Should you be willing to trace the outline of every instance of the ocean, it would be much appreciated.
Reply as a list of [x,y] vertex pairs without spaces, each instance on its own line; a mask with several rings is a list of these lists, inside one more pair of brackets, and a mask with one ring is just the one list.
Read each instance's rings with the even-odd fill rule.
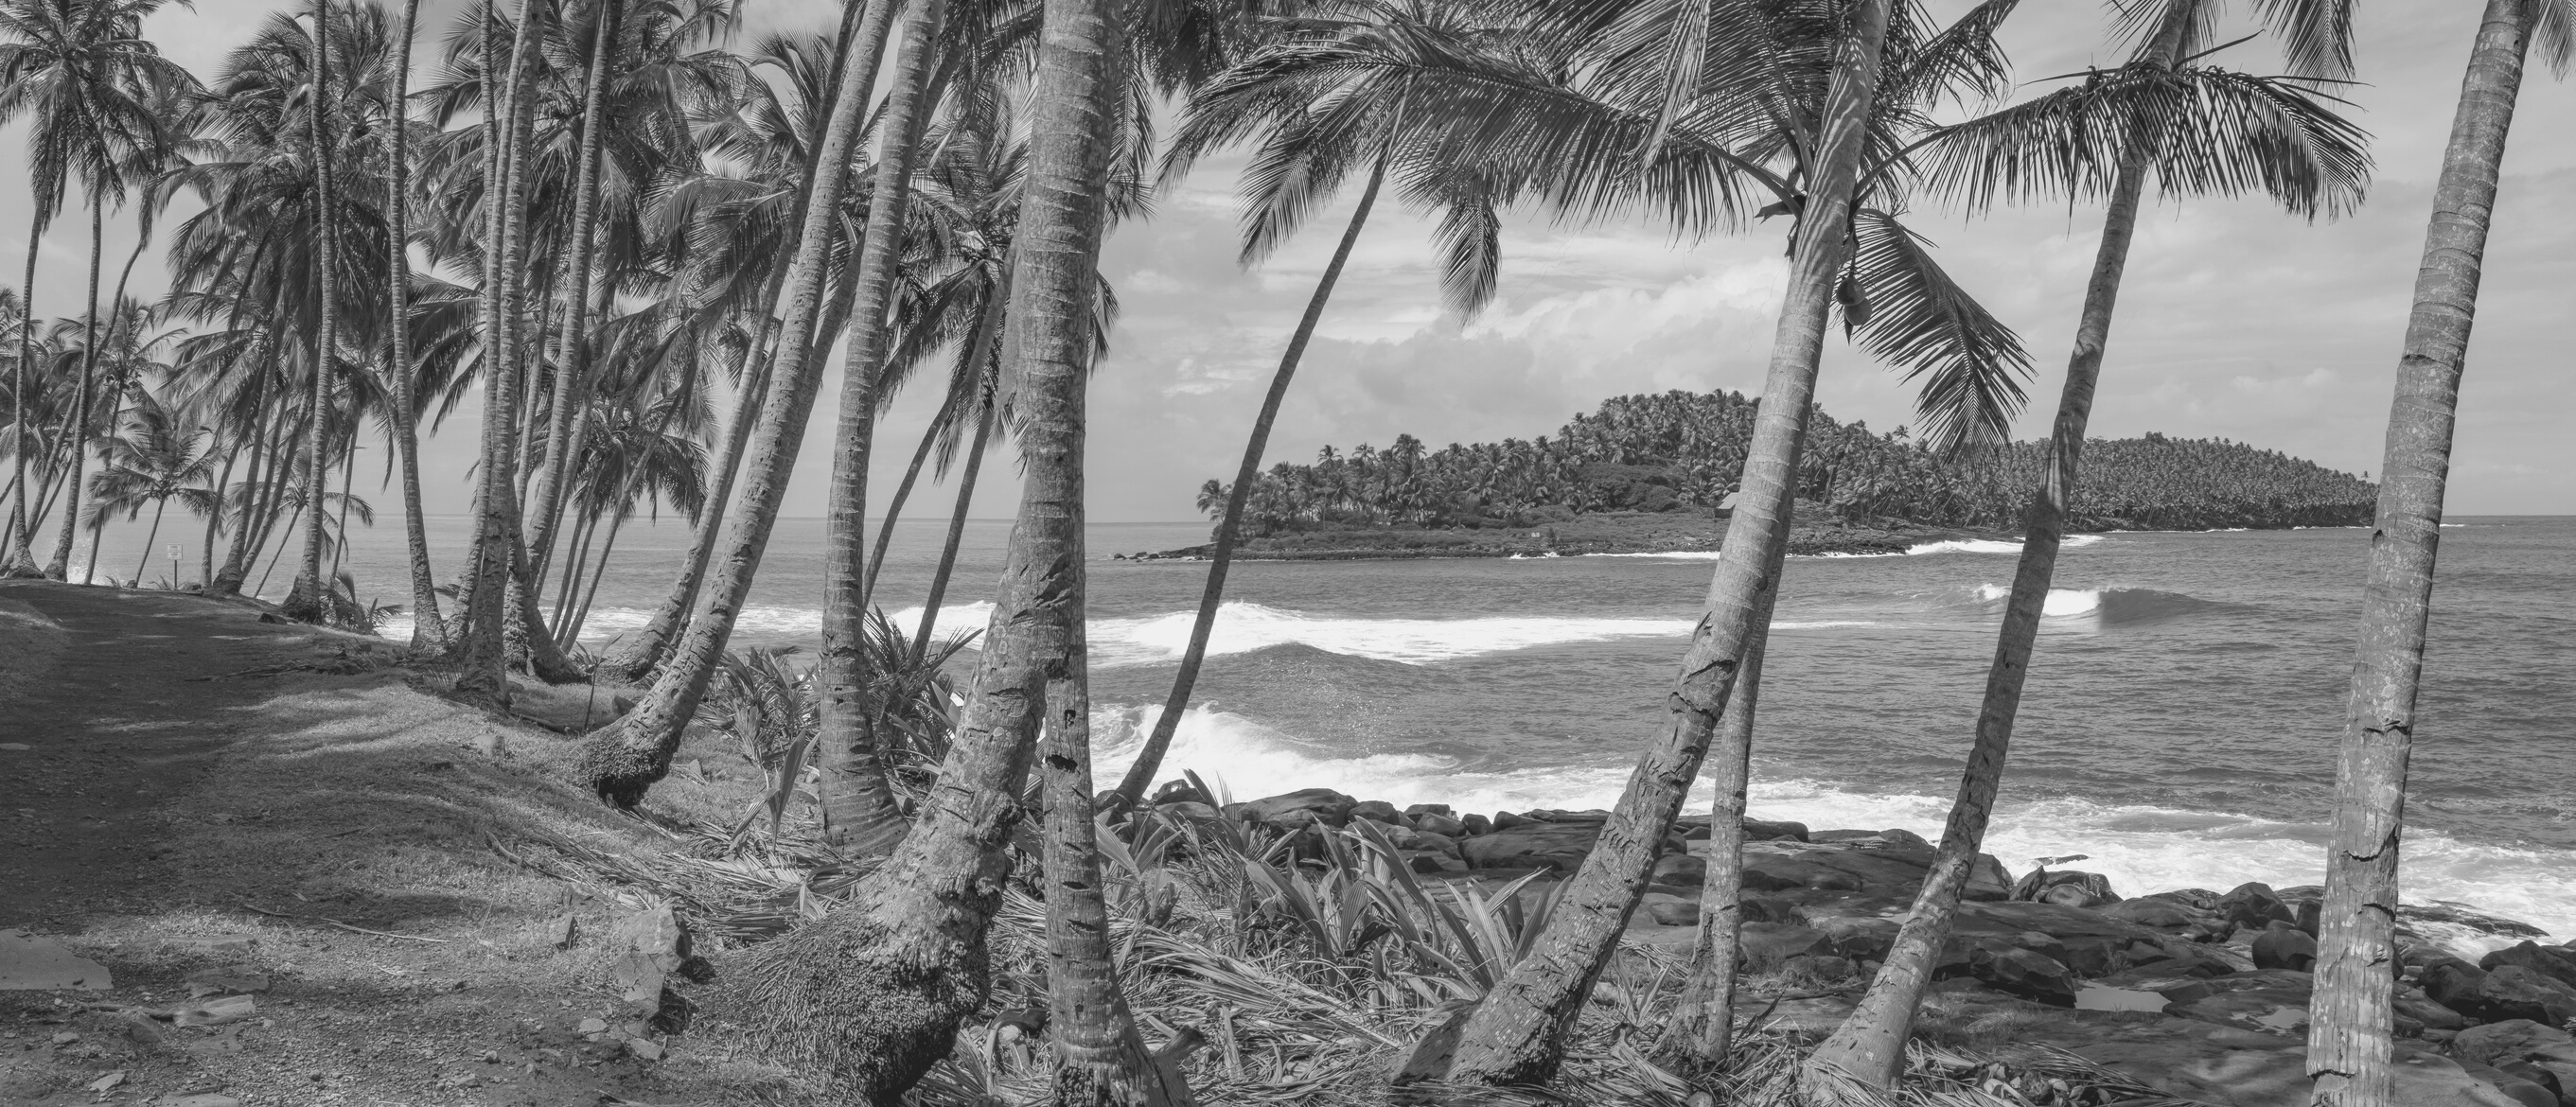
[[[1445,802],[1467,811],[1608,807],[1664,715],[1661,702],[1713,567],[1705,555],[1241,564],[1166,772],[1195,769],[1239,799],[1317,785],[1394,803]],[[2356,632],[2366,530],[2126,533],[2080,538],[2062,556],[1988,848],[2017,872],[2039,857],[2081,854],[2123,894],[2259,880],[2281,887],[2320,881],[2336,753]],[[2446,525],[2408,815],[2404,886],[2408,900],[2460,902],[2576,937],[2576,584],[2576,518],[2468,518]],[[1827,828],[1905,828],[1936,838],[1967,747],[2016,544],[1946,541],[1897,556],[1793,559],[1777,611],[1757,724],[1752,813]],[[1112,560],[1111,555],[1204,542],[1206,524],[1096,524],[1088,535],[1098,777],[1113,782],[1164,699],[1203,579],[1203,564]],[[817,631],[822,522],[782,520],[736,641],[810,644]],[[585,634],[594,647],[640,625],[663,593],[690,537],[684,524],[629,526]],[[918,617],[944,519],[899,524],[877,601],[907,626]],[[973,521],[941,628],[982,627],[1009,524]],[[407,603],[399,520],[388,516],[349,551],[362,594]],[[437,566],[454,573],[466,520],[432,519]],[[122,576],[140,551],[111,531],[102,568]]]

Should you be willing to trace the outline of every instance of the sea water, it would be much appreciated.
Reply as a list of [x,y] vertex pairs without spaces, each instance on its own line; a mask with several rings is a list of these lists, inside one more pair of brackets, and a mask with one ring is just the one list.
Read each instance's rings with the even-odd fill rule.
[[[1715,566],[1706,555],[1241,563],[1234,568],[1208,660],[1164,773],[1195,769],[1239,799],[1317,785],[1396,803],[1445,802],[1467,811],[1608,807],[1665,717],[1664,696]],[[2366,530],[2079,535],[2061,556],[1987,848],[2017,872],[2039,857],[2082,854],[2124,894],[2261,880],[2281,887],[2320,881],[2338,742],[2357,633]],[[2461,519],[2445,527],[2408,810],[2404,887],[2408,899],[2463,902],[2576,937],[2576,560],[2576,518]],[[1760,692],[1753,814],[1835,828],[1906,828],[1937,837],[1967,749],[2018,546],[2008,541],[1927,542],[1904,556],[1794,558],[1787,570]],[[1099,779],[1113,782],[1158,712],[1189,631],[1204,564],[1113,560],[1110,555],[1202,543],[1206,525],[1098,524],[1090,530],[1089,611]],[[736,637],[742,643],[811,644],[819,626],[821,523],[782,520]],[[598,647],[644,623],[687,545],[685,526],[628,526],[584,637]],[[1007,522],[973,522],[939,628],[981,630],[1001,563]],[[918,619],[942,527],[916,520],[899,524],[876,602],[907,627]],[[366,594],[406,602],[399,527],[363,533],[349,561]],[[465,520],[432,520],[442,571],[453,573]]]

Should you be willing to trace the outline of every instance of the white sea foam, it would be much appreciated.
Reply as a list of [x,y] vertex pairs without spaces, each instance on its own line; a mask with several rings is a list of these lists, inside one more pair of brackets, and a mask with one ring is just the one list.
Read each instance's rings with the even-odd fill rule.
[[[2108,805],[2064,797],[2016,799],[2009,781],[1984,845],[2015,873],[2025,871],[2040,857],[2086,854],[2070,867],[2103,874],[2125,896],[2194,886],[2222,890],[2250,880],[2285,887],[2322,882],[2326,825],[2140,805]],[[1437,754],[1343,751],[1308,743],[1242,715],[1203,706],[1186,713],[1162,767],[1165,780],[1192,769],[1239,800],[1300,788],[1329,787],[1360,798],[1396,803],[1443,802],[1465,811],[1608,808],[1614,804],[1631,771],[1626,763],[1485,770]],[[2410,902],[2450,901],[2541,926],[2558,935],[2576,935],[2576,851],[2477,845],[2424,829],[2409,829],[2406,847],[2406,895]],[[1773,777],[1758,767],[1749,805],[1756,818],[1798,820],[1817,830],[1905,828],[1935,838],[1948,814],[1948,797],[1866,793],[1811,779]],[[1095,710],[1096,778],[1113,781],[1126,769],[1161,708],[1108,706]],[[1713,797],[1705,784],[1694,789],[1687,811],[1707,812]]]
[[[1914,545],[1905,552],[1909,555],[1918,556],[1952,553],[2019,554],[2023,547],[2023,542],[2016,540],[1957,539],[1938,541]],[[2065,536],[2061,541],[2061,547],[2079,547],[2088,546],[2104,540],[2104,536],[2099,534],[2076,534]]]
[[[1549,645],[1643,637],[1687,636],[1694,624],[1689,619],[1645,618],[1507,616],[1458,619],[1376,619],[1314,615],[1242,601],[1222,603],[1207,649],[1211,656],[1243,653],[1277,645],[1300,644],[1347,656],[1420,664]],[[1093,620],[1088,635],[1095,662],[1107,666],[1168,662],[1179,658],[1186,648],[1196,611],[1186,610],[1150,616]]]
[[1703,560],[1708,561],[1721,560],[1721,551],[1669,551],[1659,552],[1602,553],[1583,555],[1588,557],[1607,558],[1634,558],[1676,560]]
[[[2060,617],[2091,613],[2100,610],[2107,589],[2066,589],[2052,588],[2043,606],[2043,616]],[[2008,599],[2011,593],[2010,586],[1987,583],[1979,586],[1975,593],[1981,601],[1994,602]]]

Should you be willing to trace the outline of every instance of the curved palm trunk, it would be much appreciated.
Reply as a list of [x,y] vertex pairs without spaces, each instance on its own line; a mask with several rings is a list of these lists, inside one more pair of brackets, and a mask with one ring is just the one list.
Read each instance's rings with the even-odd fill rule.
[[445,651],[447,641],[428,550],[421,499],[415,380],[409,331],[411,274],[409,262],[407,111],[411,48],[416,36],[420,0],[405,0],[395,68],[386,208],[389,237],[389,359],[410,578],[412,587],[413,632],[409,648],[415,651]]
[[[743,383],[728,426],[725,448],[694,531],[690,550],[677,579],[649,622],[616,653],[595,668],[605,678],[629,682],[642,682],[659,666],[693,602],[718,539],[740,465],[754,423],[765,405],[771,360],[760,353],[777,329],[777,321],[764,310],[762,322],[745,348],[734,376]],[[775,280],[768,289],[775,292]]]
[[[958,1021],[983,1003],[989,988],[985,934],[1009,866],[1004,846],[1019,815],[1019,792],[1045,714],[1073,707],[1072,728],[1051,739],[1050,790],[1059,804],[1082,804],[1079,714],[1083,396],[1092,336],[1090,313],[1115,86],[1109,72],[1114,34],[1100,0],[1049,0],[1045,10],[1028,185],[1008,347],[1019,370],[1026,472],[1020,509],[964,722],[914,830],[845,908],[751,952],[742,972],[755,1009],[821,1054],[836,1082],[858,1100],[889,1103],[950,1051]],[[1164,1103],[1099,947],[1053,937],[1099,917],[1099,885],[1079,883],[1072,867],[1051,870],[1048,894],[1056,1104]],[[1068,805],[1050,815],[1067,833],[1049,846],[1050,861],[1092,853],[1074,822],[1089,826],[1088,814]]]
[[[143,554],[138,566],[138,570],[134,578],[136,588],[141,588],[144,574],[148,569],[153,545],[157,540],[157,533],[162,521],[166,507],[167,495],[155,498],[156,507],[154,519],[147,532],[147,539],[143,546]],[[174,591],[177,587],[176,571],[174,566],[174,578],[171,586]]]
[[597,230],[604,124],[604,102],[624,5],[620,0],[604,0],[597,24],[585,96],[567,277],[566,304],[558,344],[562,366],[556,377],[549,432],[529,502],[527,524],[529,557],[539,578],[548,570],[569,476],[578,456],[568,443],[588,370],[588,333]]
[[103,264],[103,208],[93,203],[92,245],[83,354],[73,409],[63,437],[68,446],[67,470],[69,475],[64,495],[65,514],[45,573],[48,579],[67,580],[69,560],[74,545],[90,429],[90,405],[98,339],[98,294]]
[[882,138],[870,208],[855,281],[851,317],[855,324],[845,363],[827,518],[825,589],[818,681],[822,691],[816,744],[825,840],[845,852],[871,856],[890,852],[907,828],[893,797],[871,723],[863,578],[867,565],[864,541],[866,484],[880,397],[893,277],[902,246],[917,121],[926,112],[925,94],[935,62],[946,0],[915,0],[880,126]]
[[614,545],[625,519],[622,514],[612,519],[598,559],[593,565],[579,605],[562,629],[562,642],[567,648],[576,641],[590,611],[598,589],[605,574],[614,549]]
[[23,577],[40,575],[31,548],[31,529],[38,523],[27,510],[33,486],[27,479],[28,434],[26,404],[35,350],[36,317],[33,311],[33,285],[46,214],[39,209],[32,219],[22,290],[19,354],[12,369],[12,482],[16,490],[5,551],[0,551],[0,575]]
[[2323,904],[2308,1062],[2315,1103],[2323,1107],[2383,1107],[2391,1103],[2393,918],[2399,902],[2398,875],[2405,789],[2457,402],[2500,169],[2525,64],[2534,6],[2522,0],[2488,0],[2477,35],[2437,186],[2391,409],[2363,608],[2361,641],[2353,671]]
[[1836,279],[1850,250],[1847,230],[1869,106],[1874,102],[1890,0],[1865,0],[1853,9],[1852,35],[1829,88],[1811,195],[1793,243],[1792,271],[1741,484],[1754,508],[1737,512],[1727,531],[1706,603],[1668,698],[1669,728],[1643,755],[1593,850],[1563,893],[1539,942],[1487,996],[1426,1037],[1398,1075],[1398,1083],[1440,1079],[1468,1084],[1522,1084],[1549,1080],[1562,1058],[1563,1038],[1587,999],[1648,883],[1658,850],[1695,778],[1741,667],[1757,641],[1761,594],[1777,587],[1778,574],[1768,554],[1782,539],[1798,472],[1798,449],[1810,408]]
[[935,414],[910,460],[904,474],[888,504],[883,521],[866,564],[866,572],[860,588],[858,603],[863,610],[872,602],[874,589],[886,559],[895,527],[922,470],[947,423],[948,412],[944,409]]
[[865,15],[835,97],[816,163],[822,167],[809,191],[789,279],[790,291],[774,385],[763,407],[741,499],[728,520],[722,542],[724,557],[683,637],[649,693],[632,712],[595,733],[584,749],[582,773],[593,789],[611,804],[631,808],[668,770],[670,758],[703,695],[751,585],[785,491],[820,382],[823,348],[802,338],[815,333],[836,212],[849,177],[848,167],[896,4],[880,0]]
[[1187,707],[1220,606],[1246,502],[1257,481],[1268,436],[1307,345],[1377,197],[1385,175],[1385,157],[1377,158],[1363,193],[1327,267],[1317,285],[1271,383],[1254,424],[1219,527],[1196,618],[1172,688],[1152,731],[1117,789],[1129,804],[1142,802]]
[[[1904,1064],[1904,1046],[1941,950],[1947,944],[1963,889],[1988,828],[2078,477],[2080,458],[2109,331],[2150,165],[2151,151],[2141,145],[2124,153],[2114,183],[2041,478],[2024,513],[2024,540],[1963,777],[1933,864],[1886,959],[1857,1008],[1811,1059],[1811,1073],[1833,1069],[1872,1088],[1891,1089]],[[2178,4],[2143,58],[2143,63],[2166,68],[2178,57],[2187,23]]]
[[957,495],[942,549],[915,633],[911,651],[912,662],[917,666],[925,656],[953,570],[994,417],[988,398],[982,406],[969,452],[965,459]]
[[329,0],[314,0],[314,89],[310,106],[312,151],[315,165],[319,317],[314,344],[311,424],[305,459],[305,487],[309,506],[298,572],[283,611],[287,616],[313,622],[324,621],[328,613],[327,592],[321,561],[326,522],[323,503],[331,382],[337,347],[337,278],[336,267],[337,213],[334,203],[333,148],[329,140]]

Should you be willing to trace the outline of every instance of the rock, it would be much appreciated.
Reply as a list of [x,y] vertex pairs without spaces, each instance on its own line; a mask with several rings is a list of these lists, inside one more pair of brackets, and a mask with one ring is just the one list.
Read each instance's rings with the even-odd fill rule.
[[1522,821],[1508,827],[1500,826],[1492,833],[1469,838],[1459,846],[1466,861],[1474,868],[1552,868],[1569,873],[1578,870],[1599,836],[1601,824]]
[[2317,956],[2317,941],[2304,932],[2291,927],[2283,926],[2263,931],[2252,941],[2251,956],[2258,969],[2284,969],[2307,971],[2313,967]]
[[1998,859],[1989,854],[1979,853],[1973,860],[1967,881],[1962,890],[1962,898],[1969,901],[1992,902],[2009,900],[2014,878]]
[[2075,870],[2049,870],[2043,867],[2026,874],[2014,883],[2012,900],[2052,903],[2070,907],[2087,908],[2119,902],[2122,898],[2113,891],[2107,879],[2101,875]]
[[2522,1080],[2540,1087],[2550,1095],[2548,1103],[2554,1107],[2565,1102],[2564,1084],[2558,1074],[2552,1070],[2529,1062],[2517,1062],[2498,1067],[2498,1071],[2507,1076]]
[[[1240,821],[1280,826],[1300,826],[1317,822],[1337,828],[1347,824],[1351,812],[1358,802],[1347,795],[1325,788],[1311,788],[1230,805],[1223,809],[1225,814]],[[1290,817],[1302,813],[1302,818]]]
[[2402,990],[2392,1000],[2393,1011],[2398,1015],[2415,1020],[2420,1025],[2430,1030],[2455,1031],[2462,1029],[2466,1024],[2464,1016],[2419,993],[2411,995]]
[[2486,1022],[2525,1019],[2557,1026],[2576,1015],[2576,991],[2520,965],[2502,965],[2491,974],[2459,961],[2443,961],[2429,966],[2419,980],[2429,998],[2463,1015]]
[[1832,953],[1857,961],[1879,961],[1885,958],[1901,927],[1897,920],[1875,917],[1842,916],[1817,919],[1810,925],[1828,935],[1832,942]]
[[2182,930],[2204,920],[2206,913],[2196,912],[2181,903],[2154,897],[2140,897],[2106,905],[2098,909],[2105,915],[2157,929]]
[[604,1032],[609,1028],[605,1020],[595,1017],[582,1019],[578,1026],[578,1032],[584,1034],[591,1034]]
[[183,952],[209,955],[222,954],[245,954],[251,952],[257,939],[255,935],[244,933],[207,936],[191,936],[168,939],[169,944]]
[[1889,842],[1912,846],[1920,850],[1929,852],[1934,850],[1932,843],[1911,831],[1898,828],[1878,832],[1877,837]]
[[2074,974],[2068,967],[2055,959],[2034,951],[1993,939],[1984,939],[1969,950],[1969,972],[1975,979],[2003,991],[2059,1006],[2072,1006],[2077,983]]
[[2527,940],[2514,946],[2489,952],[2479,963],[2480,969],[2491,972],[2505,965],[2520,966],[2572,987],[2576,987],[2576,956],[2554,947],[2543,947]]
[[1424,832],[1455,838],[1467,835],[1469,831],[1463,821],[1438,812],[1427,812],[1412,816],[1414,828]]
[[1774,968],[1795,957],[1834,952],[1831,937],[1821,930],[1788,924],[1745,923],[1739,929],[1739,951],[1746,963],[1756,970]]
[[2261,931],[2275,921],[2296,925],[2297,915],[2270,886],[2257,882],[2250,882],[2238,886],[2221,897],[2211,908],[2236,929]]
[[1792,958],[1782,964],[1782,970],[1820,984],[1843,980],[1853,975],[1857,970],[1856,964],[1848,958],[1826,954],[1810,954]]
[[1699,909],[1696,904],[1672,900],[1664,900],[1645,904],[1648,914],[1659,925],[1676,927],[1685,926],[1695,927],[1700,925]]
[[215,1093],[199,1093],[182,1095],[171,1095],[152,1101],[156,1107],[240,1107],[242,1101],[234,1096]]
[[178,1027],[225,1024],[248,1018],[257,1012],[256,1001],[247,994],[207,999],[174,1009],[172,1021]]
[[1739,897],[1739,913],[1743,922],[1795,923],[1803,921],[1794,905],[1783,900],[1761,897]]
[[2455,1058],[2454,1063],[2458,1064],[2467,1074],[2492,1088],[2518,1107],[2560,1107],[2557,1096],[2544,1087],[2512,1075],[2494,1067]]
[[2165,1008],[2168,1015],[2233,1026],[2243,1029],[2287,1035],[2300,1034],[2307,1023],[2312,994],[2312,980],[2308,973],[2274,969],[2263,970],[2193,983],[2180,987],[2159,990],[2173,1001]]
[[94,1093],[102,1094],[126,1082],[127,1074],[123,1069],[104,1074],[85,1085],[86,1089]]
[[[2142,1018],[2136,1015],[2070,1012],[2015,1033],[2020,1042],[2064,1049],[2170,1095],[2192,1102],[2220,1107],[2307,1107],[2310,1088],[2302,1037],[2253,1032],[2226,1025],[2180,1018]],[[2456,1061],[2409,1041],[2396,1044],[2393,1103],[2409,1107],[2515,1107],[2516,1101]]]
[[1497,811],[1492,817],[1490,822],[1493,830],[1500,831],[1527,824],[1533,821],[1507,811]]
[[1467,814],[1459,818],[1465,833],[1471,836],[1483,835],[1490,832],[1493,828],[1491,822],[1485,816],[1478,814]]
[[650,960],[653,966],[663,972],[675,971],[689,956],[691,949],[690,936],[668,904],[662,904],[621,917],[610,933],[612,947],[641,954]]
[[2489,1064],[2512,1073],[2512,1065],[2529,1065],[2550,1073],[2562,1095],[2566,1088],[2576,1087],[2576,1038],[2564,1030],[2517,1018],[2460,1030],[2448,1045],[2449,1052],[2459,1059]]
[[1167,782],[1157,789],[1150,801],[1153,806],[1163,806],[1172,804],[1189,803],[1213,806],[1213,800],[1185,780],[1172,780]]
[[1859,891],[1866,886],[1860,877],[1844,870],[1793,857],[1747,854],[1741,878],[1743,887],[1759,891],[1782,890],[1800,888]]
[[1705,859],[1685,854],[1671,854],[1660,859],[1655,865],[1651,883],[1691,887],[1698,887],[1704,883],[1706,864]]
[[1402,835],[1406,843],[1403,848],[1427,851],[1450,857],[1463,857],[1462,849],[1456,840],[1444,835],[1400,828],[1389,828],[1389,836]]
[[1817,843],[1838,842],[1878,837],[1880,832],[1865,830],[1839,829],[1812,832],[1808,837],[1808,841]]
[[1159,805],[1157,810],[1172,816],[1199,821],[1213,821],[1223,817],[1222,812],[1216,807],[1203,803],[1188,801],[1180,801]]
[[192,998],[231,993],[252,993],[268,991],[271,982],[269,977],[246,968],[201,970],[188,976],[183,980]]
[[2046,887],[2034,897],[2035,901],[2077,908],[2088,908],[2117,901],[2106,899],[2084,885],[2075,883],[2061,883]]
[[1357,803],[1351,806],[1348,813],[1350,817],[1367,819],[1374,822],[1396,826],[1411,827],[1411,822],[1389,802],[1374,800]]
[[94,961],[77,956],[54,940],[24,930],[0,930],[0,990],[113,989],[112,975],[107,968]]
[[1773,821],[1746,819],[1742,822],[1746,840],[1790,840],[1805,842],[1809,840],[1809,831],[1806,824],[1793,821]]
[[1409,818],[1418,818],[1424,815],[1437,815],[1443,817],[1451,817],[1455,815],[1452,806],[1444,803],[1418,803],[1407,806],[1402,813]]
[[624,1047],[627,1052],[642,1060],[653,1061],[661,1059],[664,1055],[663,1047],[649,1039],[638,1037],[625,1040]]

